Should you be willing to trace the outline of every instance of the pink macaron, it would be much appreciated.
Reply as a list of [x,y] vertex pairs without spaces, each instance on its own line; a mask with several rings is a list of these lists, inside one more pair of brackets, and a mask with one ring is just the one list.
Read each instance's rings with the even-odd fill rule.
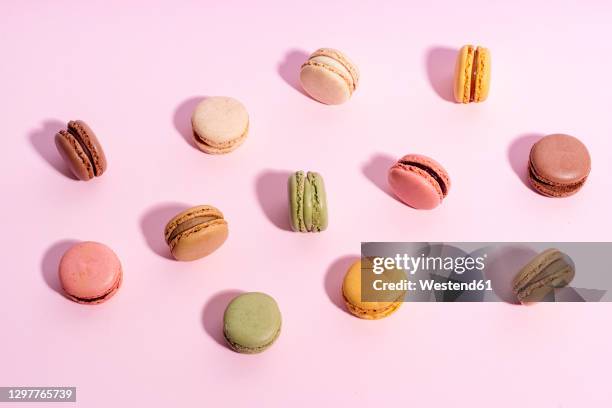
[[450,188],[450,179],[445,169],[436,161],[426,156],[414,154],[410,154],[403,157],[389,169],[388,176],[388,181],[393,192],[404,203],[416,209],[432,209],[438,206],[447,195]]
[[123,272],[120,261],[114,252],[108,246],[95,242],[83,242],[75,245],[66,251],[60,261],[59,268],[59,276],[62,288],[68,298],[78,303],[87,304],[96,304],[104,302],[114,295],[121,285]]

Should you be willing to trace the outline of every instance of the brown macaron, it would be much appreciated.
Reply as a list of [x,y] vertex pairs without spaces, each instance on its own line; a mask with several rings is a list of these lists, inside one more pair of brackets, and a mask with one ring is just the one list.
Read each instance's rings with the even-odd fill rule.
[[105,171],[107,167],[107,161],[103,150],[93,130],[84,122],[80,120],[68,122],[67,130],[61,130],[56,134],[55,139],[56,146],[60,154],[71,170],[78,179],[86,181],[102,175]]
[[529,180],[534,189],[545,196],[554,197],[565,197],[573,195],[580,190],[586,181],[591,169],[591,158],[585,145],[575,137],[563,134],[553,134],[545,137],[536,142],[531,149],[529,159]]
[[191,208],[180,213],[170,220],[165,228],[165,239],[174,258],[180,261],[192,261],[206,256],[213,252],[217,249],[224,243],[228,236],[228,225],[221,211],[211,206],[204,205]]

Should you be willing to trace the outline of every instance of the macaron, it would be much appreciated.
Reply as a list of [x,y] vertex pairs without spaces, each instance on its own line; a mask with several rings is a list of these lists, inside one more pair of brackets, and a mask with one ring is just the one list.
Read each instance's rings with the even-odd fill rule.
[[[342,294],[345,305],[348,311],[355,316],[363,319],[374,320],[383,318],[392,314],[401,306],[406,292],[402,290],[387,290],[374,293],[370,279],[380,279],[386,282],[398,282],[401,276],[398,270],[389,270],[380,275],[376,275],[368,273],[368,282],[364,285],[362,281],[362,260],[358,260],[350,266],[344,278],[342,286]],[[372,263],[366,257],[363,261],[367,263]],[[362,292],[362,288],[367,289],[367,294]],[[367,264],[365,269],[372,269]],[[370,300],[372,301],[364,301],[364,299]]]
[[318,232],[323,231],[327,228],[328,222],[328,216],[327,201],[324,183],[321,175],[315,172],[309,172],[297,171],[289,177],[288,183],[291,227],[295,232]]
[[566,286],[571,282],[575,275],[575,270],[573,264],[567,255],[556,249],[552,248],[546,250],[537,256],[519,271],[513,281],[513,291],[517,298],[522,303],[527,303],[540,301],[555,288],[561,288]]
[[325,104],[334,105],[341,104],[349,100],[353,93],[356,89],[359,81],[359,71],[356,65],[342,52],[331,48],[321,48],[311,54],[307,61],[302,65],[300,73],[300,81],[304,90],[314,99]]
[[267,294],[256,292],[240,294],[230,302],[225,310],[223,332],[230,349],[240,353],[251,354],[259,353],[269,348],[277,339],[281,330],[281,313],[275,300]]
[[249,128],[249,116],[247,111],[243,104],[234,98],[221,96],[215,96],[206,98],[196,106],[192,116],[192,121],[193,135],[196,146],[205,153],[214,154],[225,154],[231,152],[237,148],[246,140]]
[[59,264],[59,279],[66,296],[77,303],[86,304],[98,304],[104,302],[113,296],[121,285],[123,277],[122,266],[117,256],[110,248],[103,244],[95,242],[82,242],[76,244],[67,250],[62,257]]
[[107,161],[103,150],[93,130],[84,122],[80,120],[68,122],[66,130],[60,130],[55,136],[55,144],[60,154],[69,167],[73,174],[79,179],[85,181],[101,176],[107,168]]
[[529,182],[537,192],[550,197],[565,197],[573,195],[580,190],[586,181],[591,169],[591,160],[590,155],[585,145],[575,137],[563,134],[554,134],[542,138],[532,146],[529,157]]
[[461,103],[482,102],[487,99],[489,92],[491,72],[491,58],[489,50],[483,47],[470,45],[465,45],[460,50],[458,54],[455,70],[454,87],[454,94],[456,102]]
[[164,232],[166,241],[174,258],[180,261],[192,261],[206,256],[210,254],[220,247],[226,240],[228,236],[228,224],[224,218],[223,213],[215,207],[207,205],[201,205],[186,210],[178,214],[169,221],[166,226]]
[[389,169],[388,176],[388,181],[392,191],[404,203],[416,209],[432,209],[438,206],[448,194],[451,184],[449,176],[446,170],[436,161],[426,156],[414,154],[410,154],[403,157]]

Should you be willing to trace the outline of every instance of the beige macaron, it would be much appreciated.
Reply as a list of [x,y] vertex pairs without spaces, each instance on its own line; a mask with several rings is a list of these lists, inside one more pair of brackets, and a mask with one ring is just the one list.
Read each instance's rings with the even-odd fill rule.
[[249,116],[247,111],[243,104],[234,98],[219,96],[209,97],[198,104],[193,113],[192,118],[193,135],[195,143],[199,149],[206,153],[213,154],[224,154],[233,151],[243,143],[247,136],[249,128]]
[[342,104],[348,100],[356,89],[359,81],[359,72],[357,66],[344,54],[337,50],[329,48],[321,48],[311,54],[308,60],[302,65],[300,75],[300,81],[305,91],[314,99],[325,104],[333,105]]

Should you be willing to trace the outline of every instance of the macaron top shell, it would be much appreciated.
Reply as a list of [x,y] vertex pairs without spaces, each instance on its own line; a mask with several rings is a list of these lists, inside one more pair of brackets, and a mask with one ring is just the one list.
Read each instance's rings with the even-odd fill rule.
[[192,117],[192,124],[195,135],[201,139],[201,141],[213,147],[221,149],[230,147],[239,140],[243,139],[248,131],[249,123],[249,118],[248,113],[243,104],[234,98],[221,96],[214,96],[205,99],[197,105]]
[[388,180],[390,185],[394,193],[406,204],[418,209],[432,209],[439,205],[448,193],[451,185],[450,179],[445,169],[436,161],[426,156],[414,154],[410,154],[403,157],[393,166],[389,169]]
[[59,275],[61,284],[66,293],[78,301],[86,302],[99,300],[117,288],[120,283],[122,272],[121,264],[115,253],[110,248],[103,244],[95,242],[82,242],[71,247],[61,258],[59,266]]
[[228,305],[224,314],[224,335],[231,347],[238,351],[248,353],[254,353],[262,351],[273,343],[278,336],[281,328],[281,313],[275,300],[270,296],[266,294],[258,292],[251,292],[242,294],[233,299]]
[[328,48],[323,48],[314,52],[302,66],[300,74],[300,81],[305,91],[316,100],[323,103],[332,105],[341,104],[347,101],[351,96],[358,84],[359,80],[359,72],[356,66],[351,62],[349,58],[340,51]]
[[585,145],[575,137],[563,134],[552,134],[541,139],[533,145],[530,154],[530,165],[538,178],[554,184],[571,184],[578,183],[586,179],[591,169],[591,160],[590,155]]

